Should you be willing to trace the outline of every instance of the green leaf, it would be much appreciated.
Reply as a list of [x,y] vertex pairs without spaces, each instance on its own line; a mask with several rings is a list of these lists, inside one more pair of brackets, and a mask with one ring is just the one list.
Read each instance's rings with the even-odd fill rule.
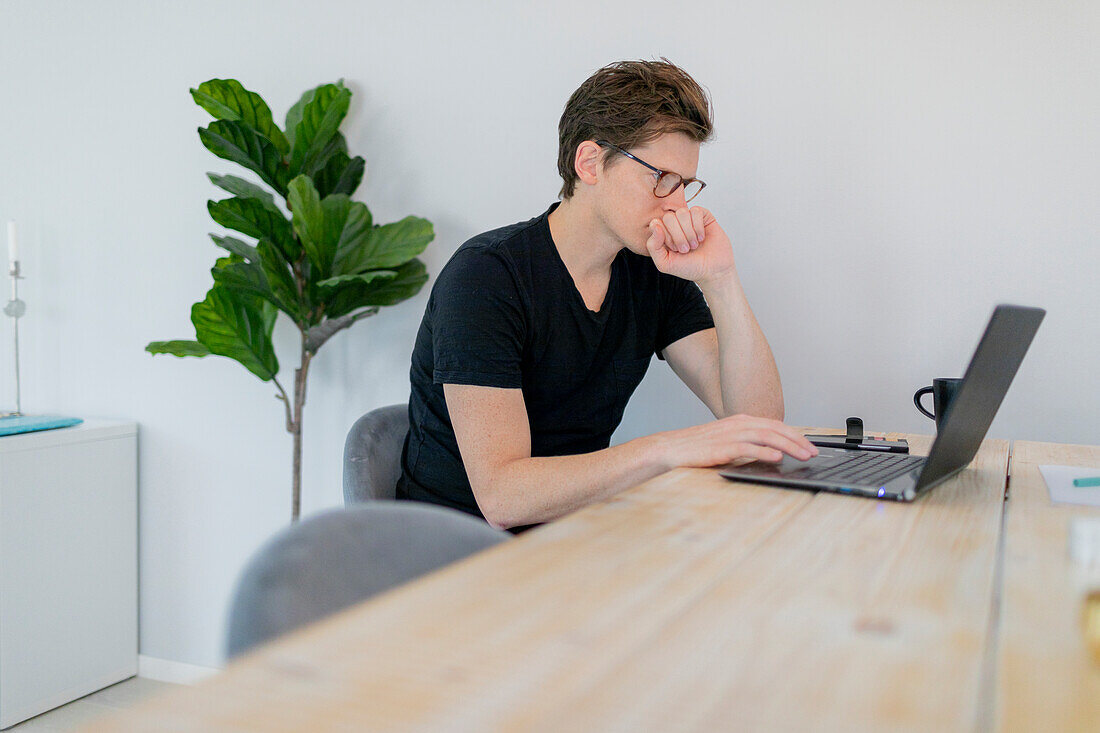
[[304,320],[295,281],[288,264],[274,245],[269,241],[265,239],[259,242],[257,248],[260,258],[260,265],[269,287],[279,303],[282,303],[281,309],[297,323],[302,323]]
[[314,90],[312,98],[301,107],[301,118],[294,128],[293,141],[290,157],[290,171],[295,174],[314,171],[317,164],[323,164],[322,156],[347,113],[350,104],[351,92],[340,83],[323,85]]
[[[342,252],[359,248],[361,243],[370,239],[372,218],[366,206],[359,202],[352,202],[345,194],[332,194],[320,202],[323,223],[321,238],[315,242],[316,256],[310,254],[310,261],[315,264],[317,280],[322,280],[334,275],[358,274],[342,270],[333,273],[334,262],[340,258]],[[294,204],[295,213],[299,208]]]
[[393,305],[414,296],[429,279],[423,262],[414,259],[397,268],[397,276],[391,279],[374,281],[368,283],[350,282],[338,287],[330,299],[326,313],[328,317],[335,318],[364,307]]
[[214,269],[223,268],[236,263],[244,261],[244,258],[232,252],[228,257],[218,258],[215,262]]
[[212,79],[201,84],[198,89],[190,89],[192,96],[197,103],[217,119],[239,121],[250,127],[273,143],[283,156],[290,152],[290,145],[284,134],[273,121],[273,117],[269,107],[259,95],[244,88],[239,81],[232,79]]
[[255,247],[233,237],[210,234],[210,236],[216,245],[224,249],[248,262],[259,262],[259,256]]
[[288,111],[285,120],[284,129],[288,140],[292,147],[295,140],[295,132],[299,123],[301,122],[305,106],[313,100],[319,90],[326,85],[320,85],[305,92],[300,98]]
[[151,342],[144,349],[152,355],[163,354],[168,354],[180,357],[192,356],[197,357],[202,357],[210,355],[210,351],[203,344],[196,341],[182,340]]
[[433,225],[425,219],[409,216],[400,221],[380,226],[375,226],[365,240],[341,242],[342,246],[338,251],[333,270],[335,274],[350,274],[367,270],[391,268],[409,261],[421,253],[434,237]]
[[261,310],[261,314],[264,326],[264,332],[270,340],[278,313],[277,307],[266,301],[260,301]]
[[346,140],[344,136],[341,132],[337,131],[331,138],[309,166],[304,168],[300,172],[310,175],[316,182],[316,177],[318,173],[326,167],[331,159],[343,155],[348,155],[348,150]]
[[291,225],[282,213],[273,213],[255,199],[235,197],[218,201],[208,201],[208,210],[211,216],[218,224],[258,239],[266,238],[278,246],[288,261],[297,260],[298,246],[294,239]]
[[285,260],[271,242],[261,239],[257,248],[257,260],[253,262],[236,262],[219,265],[212,269],[212,274],[216,282],[238,293],[258,297],[285,313],[298,323],[304,323],[302,315],[294,279]]
[[323,198],[331,194],[353,194],[361,182],[365,171],[365,161],[362,157],[349,158],[345,152],[337,151],[328,160],[322,169],[312,176],[319,193]]
[[262,180],[272,187],[282,196],[286,196],[286,181],[288,177],[288,169],[279,151],[272,142],[255,131],[239,122],[227,120],[218,120],[213,122],[206,128],[199,128],[198,132],[203,145],[217,156],[237,163],[258,174]]
[[207,294],[206,298],[192,307],[191,319],[195,327],[198,341],[208,348],[211,353],[235,359],[263,381],[269,381],[277,375],[279,368],[271,338],[271,330],[274,324],[274,311],[263,307],[256,299],[236,293],[220,284],[215,284]]
[[342,284],[355,282],[368,283],[380,279],[388,279],[398,276],[398,271],[394,270],[374,270],[363,273],[337,276],[316,283],[323,288],[331,288]]
[[239,262],[221,267],[212,268],[211,272],[216,283],[225,287],[237,294],[253,296],[272,303],[278,307],[282,304],[275,302],[276,298],[269,285],[260,265],[246,262]]
[[[366,205],[360,202],[350,202],[345,196],[337,194],[329,198],[335,200],[348,200],[348,208],[336,242],[335,256],[332,269],[334,275],[354,274],[367,268],[352,269],[347,266],[348,260],[348,254],[358,252],[364,248],[372,235],[372,216]],[[372,269],[381,269],[380,265]]]
[[424,263],[416,259],[399,266],[397,277],[376,283],[371,283],[368,287],[374,291],[365,297],[359,306],[368,305],[389,306],[394,305],[414,296],[419,292],[428,279],[428,275]]
[[290,182],[287,198],[292,212],[292,224],[299,241],[312,265],[318,272],[313,274],[323,279],[328,276],[330,266],[335,253],[335,247],[330,251],[326,248],[325,227],[325,213],[318,194],[311,179],[304,175],[299,175]]
[[226,191],[238,197],[258,200],[272,213],[282,215],[281,211],[276,204],[272,194],[259,186],[244,179],[230,175],[221,176],[208,171],[207,176],[214,184]]

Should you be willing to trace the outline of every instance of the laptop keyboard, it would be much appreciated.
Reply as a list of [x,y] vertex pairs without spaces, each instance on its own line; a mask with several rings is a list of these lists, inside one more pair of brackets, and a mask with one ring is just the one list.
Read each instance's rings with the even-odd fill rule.
[[809,470],[803,478],[850,484],[882,484],[921,465],[925,459],[904,454],[886,454],[851,451],[854,455],[850,458],[822,468]]

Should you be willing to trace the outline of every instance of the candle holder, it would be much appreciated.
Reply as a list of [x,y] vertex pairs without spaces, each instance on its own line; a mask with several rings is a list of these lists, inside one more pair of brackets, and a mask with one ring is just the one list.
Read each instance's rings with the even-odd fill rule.
[[13,319],[14,354],[15,366],[16,407],[14,412],[0,414],[0,417],[18,417],[24,415],[21,411],[20,368],[18,328],[19,319],[26,313],[26,303],[18,298],[18,281],[25,278],[21,277],[19,261],[15,260],[10,263],[9,274],[11,278],[11,298],[4,308],[4,314]]

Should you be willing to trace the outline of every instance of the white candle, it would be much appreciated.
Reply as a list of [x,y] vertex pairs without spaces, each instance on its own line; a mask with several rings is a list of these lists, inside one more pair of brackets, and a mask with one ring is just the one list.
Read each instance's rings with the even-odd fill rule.
[[16,225],[13,220],[9,220],[7,227],[9,256],[9,262],[14,263],[19,260],[19,255],[16,229]]

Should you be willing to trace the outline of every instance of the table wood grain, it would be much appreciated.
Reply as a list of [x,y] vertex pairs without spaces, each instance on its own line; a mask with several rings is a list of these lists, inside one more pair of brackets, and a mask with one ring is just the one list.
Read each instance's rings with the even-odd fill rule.
[[1052,503],[1038,466],[1046,464],[1100,466],[1100,447],[1018,442],[1014,444],[1004,543],[1004,579],[998,649],[997,728],[1007,731],[1100,731],[1100,667],[1087,654],[1080,622],[1084,592],[1091,582],[1071,560],[1068,551],[1068,525],[1074,517],[1100,517],[1099,508]]
[[[712,470],[679,469],[271,643],[233,662],[217,677],[148,703],[90,730],[624,730],[966,730],[987,727],[993,719],[997,629],[992,626],[1009,442],[987,439],[970,467],[910,505],[729,482]],[[931,438],[907,435],[915,454],[926,454]]]

